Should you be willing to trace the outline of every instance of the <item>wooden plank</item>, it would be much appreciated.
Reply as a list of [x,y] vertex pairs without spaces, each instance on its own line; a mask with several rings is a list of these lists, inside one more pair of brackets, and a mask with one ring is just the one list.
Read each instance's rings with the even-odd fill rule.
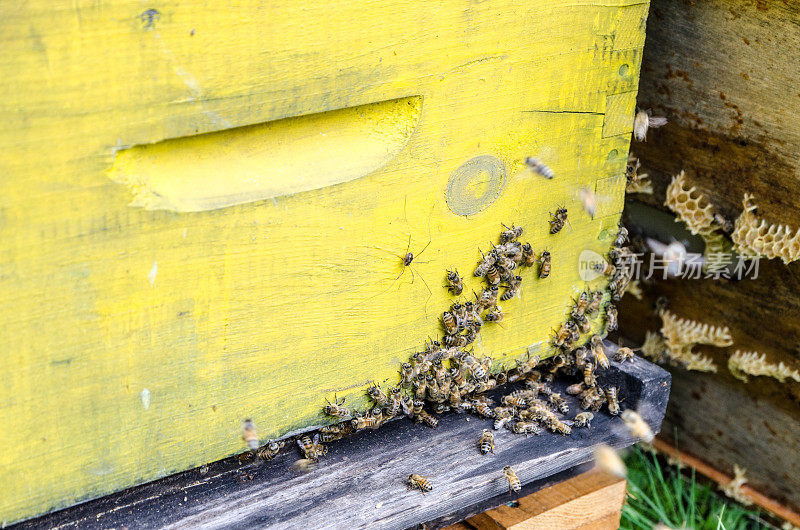
[[[590,460],[594,444],[602,442],[618,448],[634,443],[620,419],[600,412],[589,430],[581,429],[566,437],[550,433],[528,437],[515,435],[506,430],[496,431],[495,454],[481,455],[474,444],[482,429],[492,422],[465,415],[442,415],[439,428],[433,430],[406,420],[392,422],[376,431],[366,431],[330,445],[328,454],[317,467],[304,474],[292,473],[292,465],[297,457],[293,450],[283,453],[268,465],[241,469],[234,458],[212,464],[205,476],[192,471],[20,524],[20,528],[49,527],[69,528],[148,527],[190,528],[315,528],[319,527],[378,528],[403,528],[429,521],[434,528],[455,522],[446,515],[459,514],[491,498],[496,505],[512,500],[501,467],[511,465],[523,483],[541,480]],[[607,371],[608,381],[620,385],[625,405],[637,408],[654,428],[658,428],[669,390],[668,373],[638,358],[636,363],[615,364]],[[428,475],[435,488],[426,494],[407,490],[404,480],[412,472]],[[235,476],[242,471],[254,473],[251,482],[238,483]],[[578,405],[569,397],[573,409]]]
[[[232,8],[196,0],[145,5],[131,0],[86,2],[34,0],[22,6],[0,3],[0,213],[0,339],[3,343],[0,394],[0,521],[11,522],[213,461],[240,450],[240,420],[251,416],[265,439],[326,422],[319,412],[325,398],[346,397],[348,405],[364,407],[367,382],[395,382],[398,365],[437,328],[436,316],[450,302],[440,285],[446,267],[469,273],[480,247],[496,236],[500,222],[521,224],[537,251],[549,246],[555,270],[546,282],[536,283],[529,271],[523,298],[508,306],[505,329],[485,330],[475,352],[508,361],[544,340],[565,315],[573,291],[584,287],[573,265],[581,249],[605,250],[611,241],[597,237],[616,227],[619,210],[592,219],[579,208],[576,189],[621,173],[629,143],[621,104],[607,109],[608,97],[636,92],[648,3],[636,0],[496,2],[382,0],[365,4],[342,0],[309,3],[245,1]],[[132,189],[109,178],[116,154],[155,150],[141,147],[212,132],[216,139],[241,139],[242,127],[341,110],[359,125],[358,107],[404,98],[422,98],[419,120],[405,148],[374,172],[338,185],[210,211],[180,213],[131,207]],[[456,215],[445,197],[451,177],[476,157],[492,157],[506,174],[471,172],[461,200],[478,204],[471,215]],[[548,182],[523,170],[523,157],[539,153],[560,176]],[[569,206],[571,227],[554,238],[548,234],[548,213],[558,205]],[[198,168],[205,147],[171,159],[178,172]],[[400,257],[409,242],[412,253],[430,247],[401,278]],[[374,139],[362,131],[346,156],[363,169],[358,143]],[[494,203],[477,197],[492,182],[501,190]],[[242,182],[244,165],[233,164],[221,169]],[[615,124],[611,137],[603,133],[606,120]],[[287,153],[296,145],[282,136]]]

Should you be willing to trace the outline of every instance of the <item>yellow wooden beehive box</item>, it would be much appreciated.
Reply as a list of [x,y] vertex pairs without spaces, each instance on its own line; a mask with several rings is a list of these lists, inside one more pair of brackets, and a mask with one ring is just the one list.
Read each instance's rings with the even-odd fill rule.
[[[445,269],[457,268],[467,278],[466,293],[480,284],[469,274],[504,222],[522,225],[535,250],[550,249],[554,273],[544,281],[528,270],[521,298],[508,303],[503,327],[486,328],[474,349],[505,363],[546,342],[584,282],[579,275],[579,252],[607,250],[618,223],[648,4],[621,0],[564,3],[559,0],[505,1],[241,2],[236,7],[199,1],[142,2],[107,0],[92,3],[34,0],[0,4],[0,271],[2,338],[0,400],[0,520],[9,523],[219,459],[242,449],[241,419],[252,416],[263,437],[276,437],[327,421],[320,414],[325,398],[346,397],[350,406],[363,406],[368,382],[396,382],[398,365],[437,331],[437,319],[451,298],[442,286]],[[549,181],[525,170],[523,159],[538,154],[557,174]],[[581,209],[576,190],[592,188],[602,200],[593,219]],[[552,237],[548,232],[551,210],[566,205],[571,225]],[[398,279],[406,249],[418,253],[431,244]]]

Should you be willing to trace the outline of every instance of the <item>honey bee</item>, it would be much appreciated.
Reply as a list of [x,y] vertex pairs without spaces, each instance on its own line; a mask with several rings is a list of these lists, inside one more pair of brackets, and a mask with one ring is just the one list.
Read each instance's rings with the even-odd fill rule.
[[413,366],[409,363],[403,363],[401,366],[401,371],[399,372],[401,377],[401,381],[400,385],[404,388],[409,388],[412,386],[415,373]]
[[327,443],[338,440],[344,437],[344,432],[330,432],[326,433],[322,432],[320,434],[320,442]]
[[490,267],[494,265],[497,256],[494,252],[490,252],[486,255],[482,255],[482,260],[474,272],[474,277],[482,277],[486,275]]
[[350,417],[351,413],[349,409],[340,405],[344,404],[346,398],[343,398],[340,403],[335,396],[335,400],[333,404],[326,398],[327,405],[323,406],[323,412],[327,415],[340,418],[346,418]]
[[634,136],[637,141],[646,141],[646,136],[648,129],[661,127],[667,124],[667,119],[663,117],[652,117],[649,111],[642,110],[636,113],[633,126]]
[[639,414],[632,410],[626,410],[621,413],[621,418],[628,428],[632,436],[647,443],[651,443],[654,438],[654,434],[648,424],[643,420]]
[[494,410],[495,416],[495,420],[493,426],[495,430],[499,430],[504,426],[511,420],[513,416],[512,409],[505,407],[496,407]]
[[586,309],[589,302],[589,293],[585,290],[580,293],[580,294],[578,299],[575,304],[574,308],[573,313],[577,313],[581,315],[585,314]]
[[284,442],[280,441],[271,441],[266,445],[262,448],[257,451],[256,454],[257,457],[266,462],[270,461],[275,458],[284,446]]
[[632,349],[627,347],[620,347],[614,355],[614,359],[619,362],[623,362],[627,361],[634,362],[634,357],[635,357],[634,353]]
[[351,425],[354,430],[357,431],[363,430],[368,428],[372,429],[376,427],[378,423],[377,419],[372,415],[364,416],[358,416],[351,420]]
[[428,413],[424,410],[421,410],[417,416],[416,415],[417,420],[432,428],[436,428],[438,425],[438,419]]
[[259,446],[259,440],[255,425],[251,419],[245,419],[242,426],[243,432],[243,438],[251,452],[255,453]]
[[617,268],[608,263],[604,262],[602,263],[598,263],[594,264],[593,269],[598,273],[602,274],[606,276],[613,276],[616,272]]
[[479,393],[483,393],[489,391],[497,386],[496,379],[489,378],[484,381],[480,382],[476,387],[475,392]]
[[529,351],[526,358],[524,361],[517,359],[516,364],[517,370],[524,374],[526,374],[530,372],[537,367],[540,361],[540,356],[535,356],[531,357]]
[[315,434],[313,439],[306,435],[303,436],[297,439],[297,443],[306,458],[315,462],[319,460],[319,457],[327,453],[327,448],[319,443],[319,434]]
[[463,336],[463,345],[465,346],[471,344],[477,338],[477,334],[476,327],[469,327]]
[[459,330],[463,330],[465,326],[465,322],[467,317],[467,310],[465,306],[457,302],[452,304],[450,312],[455,319],[457,326]]
[[603,345],[602,340],[599,335],[593,335],[591,339],[591,349],[596,363],[600,366],[605,369],[609,369],[609,361],[605,353]]
[[588,315],[591,315],[598,310],[602,301],[603,297],[603,293],[600,291],[596,291],[592,293],[591,299],[586,307],[586,311],[584,312]]
[[554,178],[554,172],[538,158],[532,157],[526,157],[524,161],[527,166],[532,170],[545,178],[550,179]]
[[482,435],[478,441],[478,445],[481,453],[486,454],[490,452],[494,454],[494,436],[492,432],[488,429],[484,429]]
[[388,406],[387,405],[386,410],[389,416],[395,416],[399,414],[402,407],[402,401],[401,388],[398,386],[391,388]]
[[445,311],[442,315],[441,320],[445,331],[447,335],[452,335],[458,333],[458,327],[456,323],[456,320],[452,313]]
[[448,290],[454,295],[459,296],[463,291],[463,281],[459,274],[457,270],[452,271],[448,270],[447,271]]
[[434,488],[429,481],[424,477],[417,474],[410,474],[408,477],[406,482],[409,489],[419,489],[423,494],[430,491]]
[[482,401],[475,400],[471,402],[471,407],[474,412],[483,417],[490,418],[495,418],[495,413],[493,409],[486,402]]
[[425,397],[427,385],[426,382],[426,373],[419,373],[415,379],[413,383],[414,389],[414,398],[422,400]]
[[521,421],[518,421],[513,423],[512,429],[514,433],[527,435],[530,434],[541,434],[542,430],[539,426],[534,423]]
[[487,371],[485,367],[479,363],[474,363],[469,366],[469,370],[471,375],[474,379],[479,381],[488,379]]
[[521,488],[521,484],[519,479],[516,474],[510,466],[505,466],[503,469],[503,473],[508,481],[509,487],[509,493],[518,492]]
[[486,279],[490,285],[499,285],[501,280],[499,272],[496,265],[492,264],[487,270],[485,274]]
[[446,335],[443,339],[446,346],[451,347],[465,347],[468,343],[467,338],[463,335]]
[[529,242],[522,245],[521,252],[521,265],[530,267],[536,262],[535,255],[532,247]]
[[571,317],[576,324],[577,324],[579,328],[582,333],[587,333],[591,332],[591,324],[585,315],[574,310]]
[[383,406],[387,403],[388,399],[387,395],[376,385],[374,384],[366,390],[370,398],[372,398],[378,406]]
[[511,395],[507,395],[503,397],[502,402],[505,405],[511,407],[523,408],[526,407],[526,400],[522,397],[513,394]]
[[500,298],[501,301],[506,301],[514,297],[518,294],[522,281],[522,276],[514,276],[512,280]]
[[497,386],[505,384],[507,381],[507,373],[502,371],[495,374],[495,378]]
[[581,382],[581,383],[572,384],[566,388],[566,393],[570,395],[576,395],[582,393],[586,388],[585,384]]
[[492,286],[483,290],[481,294],[477,298],[476,307],[477,305],[478,310],[495,306],[497,302],[499,290],[498,286]]
[[500,306],[492,307],[486,315],[484,319],[488,322],[498,323],[502,321],[504,317],[504,312]]
[[603,470],[621,478],[625,478],[627,475],[627,470],[625,465],[622,460],[612,448],[604,444],[599,444],[593,451],[596,464]]
[[585,347],[579,347],[573,351],[574,363],[575,367],[579,369],[579,370],[583,370],[586,364],[586,360],[588,355],[587,351]]
[[593,420],[594,416],[591,412],[582,412],[577,414],[573,420],[573,426],[581,428],[590,428],[590,422]]
[[413,402],[412,407],[412,415],[415,416],[419,415],[423,410],[424,405],[424,401],[415,399]]
[[516,240],[522,235],[523,231],[523,227],[515,227],[512,223],[512,227],[510,228],[504,224],[501,225],[507,230],[501,232],[500,239],[501,243],[504,243]]
[[539,279],[545,279],[550,275],[551,271],[551,257],[549,251],[544,250],[541,255],[539,260],[541,264],[539,272]]
[[[517,265],[515,261],[505,256],[502,256],[497,259],[497,261],[495,265],[500,273],[509,273],[517,268]],[[503,274],[500,275],[503,276]]]
[[613,415],[620,415],[620,408],[617,394],[618,392],[616,387],[611,386],[605,389],[604,391],[607,402],[609,413]]
[[555,346],[560,347],[571,337],[571,333],[573,329],[576,329],[576,324],[570,320],[568,320],[563,324],[558,332],[555,337],[554,342]]
[[500,247],[497,247],[499,252],[507,258],[510,259],[516,263],[519,263],[522,259],[522,244],[517,241],[512,241],[506,243]]
[[580,405],[581,408],[585,410],[588,409],[599,410],[599,409],[605,401],[605,399],[600,392],[596,387],[591,387],[586,393],[582,399]]
[[571,427],[554,416],[548,416],[545,421],[547,426],[552,432],[564,435],[565,436],[571,434]]
[[563,207],[556,208],[555,214],[550,214],[553,218],[550,222],[551,226],[550,230],[550,234],[555,234],[562,230],[564,226],[567,221],[568,215],[567,209]]
[[606,307],[606,314],[607,330],[612,331],[618,329],[618,313],[616,308],[613,304],[609,303]]
[[557,407],[559,411],[563,414],[567,414],[569,411],[569,407],[563,397],[559,394],[554,392],[548,396],[548,400],[555,406]]
[[596,195],[594,191],[587,187],[583,187],[578,191],[579,195],[582,205],[583,209],[593,218],[596,212],[598,204],[598,200]]

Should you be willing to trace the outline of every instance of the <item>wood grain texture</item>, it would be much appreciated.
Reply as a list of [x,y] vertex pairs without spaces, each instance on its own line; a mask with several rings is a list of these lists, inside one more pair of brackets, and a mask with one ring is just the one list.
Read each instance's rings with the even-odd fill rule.
[[[591,219],[580,210],[576,190],[622,173],[631,128],[623,126],[637,87],[647,1],[490,3],[387,0],[355,4],[344,0],[308,3],[244,1],[233,7],[196,1],[155,3],[114,0],[87,3],[62,0],[0,5],[0,175],[0,312],[3,372],[0,378],[0,521],[12,522],[222,458],[241,449],[240,420],[252,416],[264,439],[325,423],[319,411],[325,397],[347,397],[347,405],[364,407],[367,382],[395,382],[398,364],[437,329],[436,317],[448,301],[441,284],[446,267],[470,273],[480,247],[496,236],[502,222],[522,224],[537,251],[549,246],[555,271],[547,281],[536,282],[528,271],[521,299],[508,306],[504,328],[486,329],[475,351],[508,361],[544,340],[563,317],[575,291],[583,288],[575,265],[581,249],[605,250],[619,218],[619,206]],[[421,115],[408,145],[383,168],[355,181],[298,194],[207,212],[181,214],[130,207],[131,190],[107,177],[117,151],[128,147],[406,97],[422,97]],[[444,200],[450,175],[476,156],[493,156],[506,171],[502,194],[477,215],[454,215]],[[552,183],[523,171],[522,159],[539,153],[559,175]],[[551,238],[546,220],[557,204],[569,206],[571,228]],[[430,247],[399,280],[400,260],[410,238],[412,253]],[[478,197],[487,182],[476,174],[468,191]],[[602,188],[619,205],[622,186]]]
[[[210,465],[206,476],[194,470],[20,524],[20,528],[118,528],[122,527],[173,528],[408,528],[425,521],[435,529],[512,500],[501,468],[511,465],[524,485],[539,481],[537,488],[553,485],[546,478],[592,459],[592,447],[601,442],[620,449],[634,443],[622,421],[603,412],[596,415],[590,429],[577,429],[568,437],[550,433],[527,437],[504,430],[496,431],[495,454],[480,455],[476,442],[483,428],[490,428],[492,422],[467,415],[443,414],[436,430],[405,420],[393,421],[376,431],[367,431],[330,444],[328,455],[313,469],[304,474],[291,471],[298,454],[293,447],[268,464],[241,468],[233,457]],[[614,364],[602,374],[605,383],[618,385],[625,405],[639,410],[646,422],[658,431],[669,393],[669,373],[639,358],[635,363]],[[405,479],[411,472],[428,476],[434,489],[426,494],[406,489]],[[253,480],[241,483],[235,478],[239,472],[253,473]],[[578,408],[575,398],[566,397],[573,411]],[[556,387],[563,390],[568,381],[558,381]],[[533,492],[523,488],[522,496]]]

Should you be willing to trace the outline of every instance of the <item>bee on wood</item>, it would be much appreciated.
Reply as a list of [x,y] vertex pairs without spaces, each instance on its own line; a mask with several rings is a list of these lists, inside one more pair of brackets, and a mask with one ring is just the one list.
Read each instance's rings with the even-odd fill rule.
[[582,333],[587,333],[591,332],[591,324],[585,315],[576,311],[572,312],[571,317],[578,326]]
[[504,224],[501,225],[507,230],[501,232],[500,238],[500,242],[504,243],[513,241],[517,239],[522,235],[523,231],[523,227],[516,227],[512,224],[510,228]]
[[456,334],[459,330],[457,325],[456,320],[452,313],[445,311],[442,315],[441,319],[446,335],[452,335]]
[[545,279],[550,275],[551,271],[551,256],[548,250],[544,250],[541,255],[539,260],[541,264],[539,272],[539,279]]
[[591,299],[586,307],[585,313],[588,315],[591,315],[598,310],[602,301],[603,297],[603,293],[600,291],[596,291],[591,294]]
[[616,387],[611,386],[605,389],[604,391],[607,402],[609,413],[613,415],[620,415],[620,408],[617,394],[618,392]]
[[635,357],[634,353],[632,349],[627,347],[620,347],[614,355],[614,359],[619,362],[623,362],[627,361],[634,362],[634,357]]
[[363,430],[368,428],[371,429],[375,428],[378,424],[377,420],[373,415],[363,416],[358,416],[351,420],[351,425],[354,430],[357,431]]
[[503,294],[500,298],[501,301],[506,301],[514,297],[518,294],[522,281],[522,276],[515,276],[509,284]]
[[327,448],[319,443],[319,434],[315,434],[313,439],[306,435],[303,436],[297,439],[297,443],[301,451],[305,456],[305,458],[315,462],[318,461],[320,456],[324,456],[327,452]]
[[389,401],[386,407],[386,411],[389,416],[396,416],[400,413],[402,406],[402,396],[400,387],[397,386],[392,388],[390,392]]
[[383,406],[387,404],[388,398],[386,395],[377,385],[374,384],[366,390],[369,396],[379,406]]
[[478,445],[481,453],[486,454],[490,452],[494,454],[494,436],[492,432],[488,429],[484,429],[482,435],[478,441]]
[[560,329],[556,334],[554,341],[554,346],[560,347],[566,343],[571,337],[573,329],[576,329],[576,325],[572,320],[568,320],[563,323]]
[[613,245],[618,248],[623,246],[628,240],[628,230],[624,227],[621,226],[615,239]]
[[575,349],[572,353],[574,358],[574,365],[578,370],[583,370],[586,364],[586,360],[588,355],[588,353],[585,347],[580,347]]
[[401,381],[400,385],[404,388],[409,388],[412,386],[415,373],[413,366],[409,363],[403,363],[401,366],[401,371],[399,372],[401,377]]
[[459,274],[457,270],[452,271],[448,270],[447,271],[448,290],[454,295],[459,296],[463,291],[463,281]]
[[486,368],[481,364],[476,362],[469,366],[469,371],[473,379],[480,381],[486,380],[488,378],[488,374]]
[[451,347],[463,347],[468,344],[466,336],[460,335],[446,335],[443,339],[446,346]]
[[438,419],[428,413],[425,410],[421,410],[416,416],[417,420],[432,428],[436,428],[438,425]]
[[495,306],[497,302],[499,290],[498,286],[490,286],[492,287],[485,288],[480,295],[476,296],[477,301],[475,305],[478,311]]
[[499,285],[501,280],[499,272],[497,266],[494,264],[487,268],[487,270],[485,274],[485,278],[490,285]]
[[495,416],[495,420],[493,426],[495,430],[499,430],[509,422],[513,417],[513,413],[511,408],[505,407],[496,407],[494,410]]
[[415,416],[419,415],[423,410],[424,405],[424,401],[415,399],[412,404],[412,415]]
[[571,434],[571,427],[554,416],[548,416],[545,421],[547,426],[552,432],[564,435],[565,436]]
[[593,265],[594,271],[598,273],[609,277],[614,275],[617,269],[613,265],[603,262],[605,263],[597,263]]
[[636,113],[633,126],[634,136],[637,141],[646,141],[646,136],[648,129],[661,127],[667,124],[667,119],[663,117],[655,117],[651,116],[649,111],[642,110]]
[[423,494],[430,491],[434,488],[429,481],[424,477],[417,474],[410,474],[408,477],[406,482],[409,489],[419,489]]
[[276,457],[285,444],[283,441],[271,441],[266,445],[262,448],[257,451],[256,454],[257,457],[266,462],[270,461]]
[[347,408],[342,406],[344,403],[346,398],[342,398],[341,402],[337,401],[335,396],[335,403],[331,403],[326,397],[327,404],[323,407],[324,414],[335,417],[342,418],[349,418],[351,414],[350,410]]
[[504,256],[509,259],[518,264],[522,259],[522,244],[517,241],[512,241],[504,244],[500,247],[497,247],[499,252]]
[[422,372],[417,375],[413,382],[414,392],[414,398],[416,399],[423,400],[426,394],[427,385],[426,380],[426,374]]
[[493,389],[497,387],[497,383],[495,379],[489,378],[484,381],[480,382],[475,388],[475,392],[479,393],[483,393]]
[[569,407],[563,397],[559,394],[554,392],[547,397],[550,403],[557,407],[559,411],[563,414],[567,414],[569,411]]
[[320,434],[320,442],[325,443],[329,443],[340,439],[344,437],[344,432],[338,431],[336,432],[326,432],[328,433],[322,432]]
[[255,425],[251,419],[245,419],[242,426],[243,434],[243,438],[251,452],[255,453],[259,446],[259,440]]
[[599,409],[605,401],[605,398],[597,387],[593,387],[588,389],[584,395],[581,400],[580,407],[585,410],[590,409],[595,410],[599,410]]
[[555,234],[561,231],[568,220],[568,214],[567,209],[563,207],[556,208],[555,214],[550,214],[553,218],[550,222],[551,226],[550,230],[550,234]]
[[580,428],[590,428],[590,422],[593,420],[594,416],[591,412],[582,412],[577,414],[573,420],[573,426]]
[[484,319],[488,322],[498,323],[502,321],[504,317],[504,312],[500,306],[492,307],[486,315]]
[[534,265],[536,261],[534,252],[532,247],[529,242],[522,245],[521,252],[521,265],[529,267]]
[[526,157],[524,161],[527,167],[529,167],[531,170],[545,178],[549,179],[553,179],[555,175],[553,171],[538,158],[532,157]]
[[464,346],[471,344],[477,338],[477,334],[476,327],[468,327],[463,337],[464,341]]
[[609,361],[605,353],[603,345],[602,340],[599,335],[593,335],[591,339],[591,349],[596,363],[600,366],[605,369],[609,369]]
[[509,407],[524,408],[526,407],[526,401],[524,398],[517,395],[507,395],[503,397],[502,402],[505,405]]
[[519,479],[513,469],[509,466],[505,466],[503,469],[503,473],[508,481],[509,487],[509,493],[518,492],[521,488],[521,484]]
[[639,414],[632,410],[626,410],[621,413],[621,418],[628,428],[632,436],[647,443],[651,443],[654,438],[654,434],[648,424],[643,420]]
[[580,294],[578,299],[575,304],[573,314],[577,313],[581,315],[584,315],[589,302],[589,293],[585,290],[580,293]]
[[517,269],[517,263],[513,260],[504,256],[500,256],[495,264],[495,266],[501,274],[501,279],[507,282],[507,278],[512,277],[509,273]]
[[486,418],[495,418],[495,413],[489,404],[483,401],[475,400],[471,402],[471,407],[474,412],[479,415]]
[[523,434],[527,435],[532,434],[538,435],[541,434],[542,430],[539,426],[534,423],[521,421],[513,422],[512,431],[517,434]]
[[497,257],[496,252],[492,251],[485,255],[482,254],[482,259],[477,268],[475,269],[474,274],[475,277],[482,277],[486,275],[490,267],[493,266]]
[[612,304],[609,303],[606,307],[606,321],[607,325],[606,328],[609,332],[618,329],[618,313],[616,307]]

